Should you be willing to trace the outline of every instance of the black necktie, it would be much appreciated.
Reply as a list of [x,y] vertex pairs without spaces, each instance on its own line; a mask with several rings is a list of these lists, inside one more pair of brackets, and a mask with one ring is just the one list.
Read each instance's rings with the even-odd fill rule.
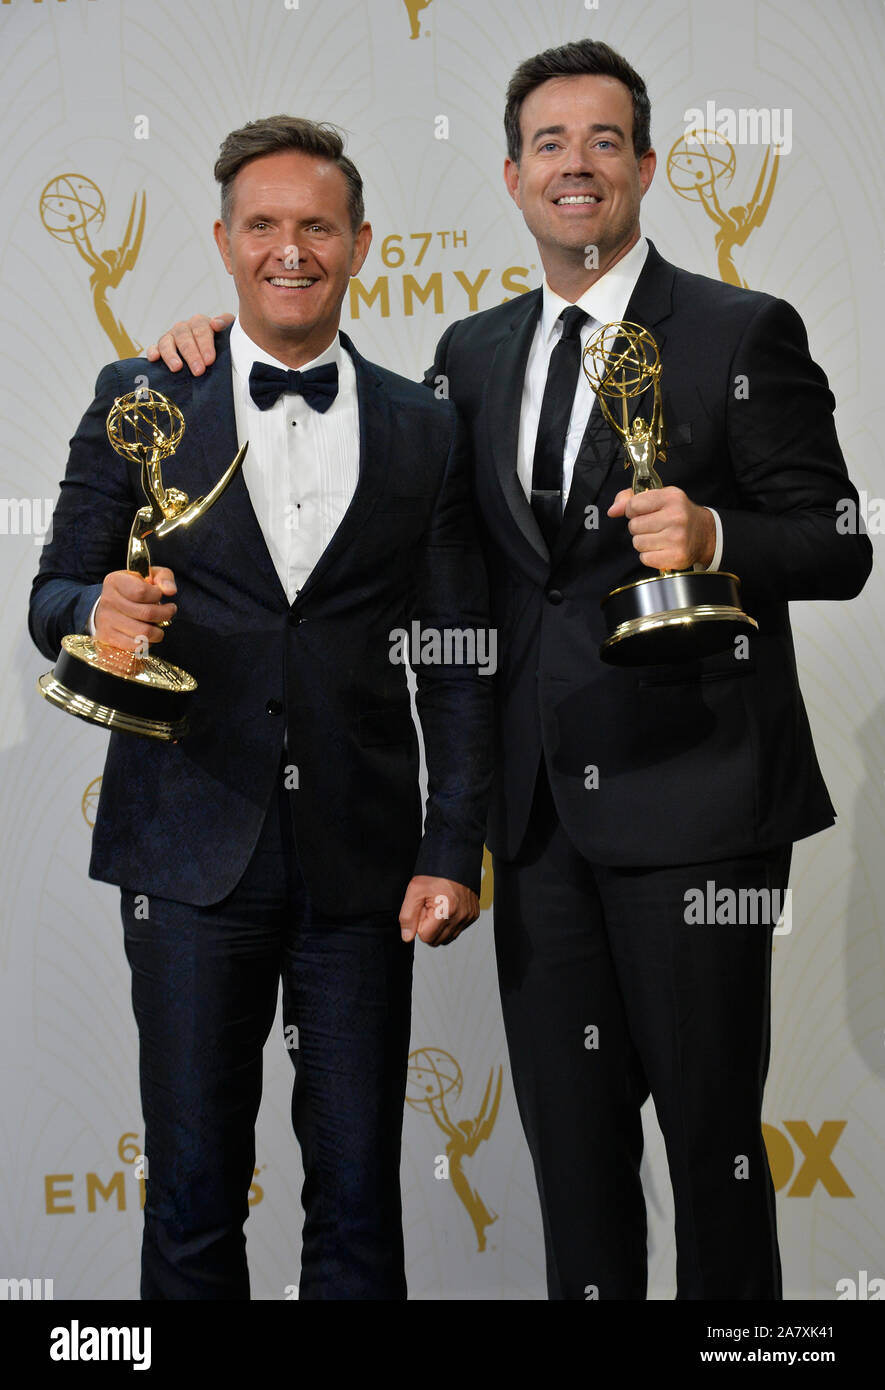
[[305,372],[280,369],[268,364],[257,362],[252,365],[249,378],[250,394],[257,407],[262,410],[270,409],[281,394],[287,392],[301,394],[309,405],[320,413],[326,413],[338,393],[338,369],[335,363],[326,364]]
[[550,356],[547,378],[540,413],[533,463],[531,505],[548,547],[551,551],[562,522],[562,503],[563,457],[568,426],[580,369],[581,355],[580,328],[590,315],[573,305],[561,313],[562,333]]

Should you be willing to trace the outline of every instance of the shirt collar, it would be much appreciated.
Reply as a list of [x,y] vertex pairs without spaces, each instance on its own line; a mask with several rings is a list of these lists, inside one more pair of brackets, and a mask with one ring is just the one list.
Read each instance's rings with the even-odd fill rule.
[[[284,370],[289,370],[286,364],[275,358],[255,344],[244,331],[237,316],[231,328],[229,343],[233,368],[241,378],[248,382],[253,362],[262,362]],[[333,363],[340,368],[341,344],[337,333],[330,345],[314,359],[298,368],[300,372],[328,363]]]
[[[591,286],[574,302],[600,324],[604,324],[621,320],[645,262],[648,250],[648,241],[641,235],[635,246]],[[571,304],[553,291],[545,278],[542,288],[543,297],[541,327],[543,341],[549,341],[559,316]]]

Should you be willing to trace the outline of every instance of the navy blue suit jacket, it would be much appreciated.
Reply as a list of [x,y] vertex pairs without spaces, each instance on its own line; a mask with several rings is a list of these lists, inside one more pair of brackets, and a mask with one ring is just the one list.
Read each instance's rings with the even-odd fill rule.
[[787,303],[684,271],[666,262],[652,245],[624,316],[650,329],[662,352],[663,417],[670,443],[661,479],[720,512],[725,537],[721,567],[740,576],[745,608],[760,624],[748,647],[681,665],[618,670],[601,662],[598,647],[607,634],[600,602],[613,587],[646,576],[624,519],[605,516],[617,492],[630,483],[622,444],[594,404],[577,459],[560,533],[550,554],[516,473],[520,406],[527,359],[541,309],[540,289],[449,326],[440,343],[426,384],[443,378],[472,435],[476,492],[501,658],[496,683],[496,760],[488,839],[494,855],[514,858],[525,834],[540,758],[544,757],[560,820],[587,860],[616,866],[682,864],[755,853],[816,832],[833,822],[833,810],[820,772],[798,683],[788,611],[789,600],[850,598],[860,590],[872,566],[869,538],[837,532],[838,500],[856,497],[839,448],[826,376],[810,357],[802,320]]
[[[93,877],[200,906],[219,901],[234,888],[249,860],[278,779],[286,729],[286,761],[299,769],[293,802],[299,862],[313,900],[325,914],[357,914],[398,909],[408,880],[414,873],[440,875],[478,889],[490,768],[491,678],[468,665],[419,666],[417,702],[429,771],[429,793],[422,839],[418,748],[404,666],[391,661],[391,630],[419,621],[423,628],[461,629],[487,626],[487,582],[472,520],[463,440],[453,408],[416,385],[364,360],[341,334],[356,367],[360,434],[359,481],[351,506],[294,603],[289,604],[255,517],[242,472],[205,518],[150,544],[152,564],[170,566],[176,578],[178,613],[155,652],[183,667],[197,679],[188,735],[175,746],[123,733],[111,733],[95,827],[90,872]],[[164,482],[197,497],[209,489],[237,452],[228,333],[217,339],[217,363],[201,378],[133,358],[106,366],[73,441],[53,525],[31,593],[29,628],[39,650],[54,661],[63,635],[84,631],[105,574],[123,567],[133,513],[144,501],[136,466],[120,458],[108,444],[104,422],[115,398],[135,389],[139,376],[178,404],[186,423],[181,445],[164,467]]]

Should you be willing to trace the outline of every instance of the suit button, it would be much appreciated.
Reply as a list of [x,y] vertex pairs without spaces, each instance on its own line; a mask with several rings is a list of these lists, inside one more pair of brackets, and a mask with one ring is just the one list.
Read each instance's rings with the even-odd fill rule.
[[291,612],[288,614],[288,621],[289,625],[294,627],[300,625],[303,620],[301,615]]
[[563,601],[563,595],[561,591],[557,589],[552,589],[547,591],[546,597],[551,604],[558,605]]
[[276,699],[269,699],[266,704],[265,708],[268,715],[279,716],[283,711],[283,706],[282,702]]

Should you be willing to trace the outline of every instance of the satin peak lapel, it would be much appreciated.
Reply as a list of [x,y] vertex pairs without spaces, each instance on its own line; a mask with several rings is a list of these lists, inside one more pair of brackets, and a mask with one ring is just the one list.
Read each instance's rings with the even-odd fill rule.
[[[193,411],[190,417],[185,416],[186,429],[194,431],[200,445],[200,470],[204,480],[200,493],[208,492],[235,457],[238,449],[232,385],[232,370],[228,331],[217,339],[216,361],[203,377],[196,379],[192,390]],[[287,604],[286,596],[255,514],[241,467],[224,494],[199,525],[216,529],[232,547],[246,550],[252,572],[260,576],[274,602]],[[170,470],[170,483],[174,483],[174,461]]]
[[545,563],[550,562],[546,544],[517,473],[519,429],[523,386],[528,357],[541,309],[541,292],[530,292],[534,300],[498,345],[490,366],[484,395],[489,447],[500,486],[513,519],[525,540]]
[[355,366],[360,437],[359,474],[354,495],[337,529],[302,587],[298,602],[327,578],[332,567],[348,556],[351,547],[358,542],[361,531],[383,488],[387,473],[390,445],[390,405],[384,384],[370,363],[359,354],[346,334],[342,332],[340,338],[344,349],[349,352]]

